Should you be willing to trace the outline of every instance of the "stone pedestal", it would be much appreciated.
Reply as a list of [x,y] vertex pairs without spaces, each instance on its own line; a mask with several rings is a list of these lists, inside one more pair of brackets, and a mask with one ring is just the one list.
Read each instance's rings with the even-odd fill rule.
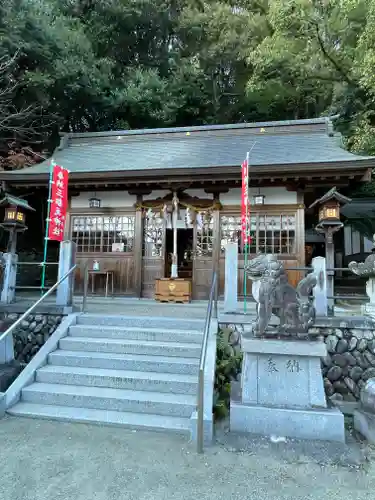
[[233,313],[237,312],[238,306],[238,243],[228,243],[225,247],[225,279],[224,302],[224,313]]
[[230,413],[230,427],[232,431],[306,439],[325,440],[344,442],[344,416],[339,410],[327,408],[319,359],[327,354],[325,343],[320,341],[271,340],[251,338],[243,338],[241,343],[244,354],[240,392],[232,394]]
[[[68,240],[61,242],[60,247],[58,277],[58,281],[75,265],[76,259],[76,245],[73,241]],[[72,306],[73,300],[74,279],[75,275],[74,271],[57,287],[56,300],[56,305],[67,307]]]
[[4,267],[3,286],[1,294],[1,303],[5,304],[9,304],[15,301],[15,292],[17,269],[18,255],[14,253],[4,253],[3,256],[4,263]]

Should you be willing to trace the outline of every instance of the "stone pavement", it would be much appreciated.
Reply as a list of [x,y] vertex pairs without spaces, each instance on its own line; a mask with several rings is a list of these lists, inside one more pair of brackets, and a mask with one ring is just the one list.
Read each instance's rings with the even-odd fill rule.
[[[375,466],[357,452],[348,454],[340,463],[330,462],[319,446],[311,454],[308,447],[292,446],[293,454],[289,453],[289,445],[274,445],[257,440],[249,440],[243,448],[238,440],[230,438],[223,433],[218,439],[219,443],[202,455],[197,455],[191,445],[183,437],[152,433],[127,431],[119,428],[100,427],[6,417],[0,421],[0,447],[1,467],[0,500],[212,500],[343,500],[369,500],[374,498],[375,478]],[[340,450],[332,450],[334,456],[340,457]]]

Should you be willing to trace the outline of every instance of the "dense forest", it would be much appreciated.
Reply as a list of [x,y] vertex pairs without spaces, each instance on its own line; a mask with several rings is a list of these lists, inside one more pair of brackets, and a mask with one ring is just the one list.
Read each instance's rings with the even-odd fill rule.
[[59,131],[98,131],[112,129],[141,128],[307,118],[329,114],[338,116],[335,125],[345,136],[347,147],[353,151],[375,154],[375,0],[54,0],[0,0],[0,167],[7,169],[32,164],[56,145]]

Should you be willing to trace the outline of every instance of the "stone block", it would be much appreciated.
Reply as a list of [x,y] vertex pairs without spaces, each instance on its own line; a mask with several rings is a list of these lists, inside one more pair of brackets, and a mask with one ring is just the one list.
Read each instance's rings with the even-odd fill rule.
[[345,442],[344,417],[338,409],[327,409],[320,358],[327,355],[326,345],[321,341],[314,342],[295,340],[290,340],[243,338],[242,343],[244,354],[240,389],[236,392],[236,387],[232,387],[230,414],[230,430],[265,435],[275,434],[286,437]]
[[375,444],[375,415],[364,411],[365,410],[354,410],[354,427],[356,431],[366,438],[369,443]]
[[345,442],[344,420],[344,416],[338,409],[299,409],[281,408],[251,405],[231,401],[230,414],[230,430],[236,432],[250,433],[269,436],[274,435],[292,438],[314,440]]
[[268,406],[284,406],[298,408],[326,407],[326,401],[320,365],[320,356],[326,353],[325,344],[320,342],[286,341],[277,340],[249,339],[244,338],[242,342],[244,353],[241,382],[242,386],[242,402]]

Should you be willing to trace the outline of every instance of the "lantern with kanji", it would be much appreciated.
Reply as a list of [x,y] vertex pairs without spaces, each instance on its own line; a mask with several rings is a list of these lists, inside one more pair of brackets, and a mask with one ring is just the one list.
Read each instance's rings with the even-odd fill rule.
[[315,201],[310,207],[310,208],[318,207],[318,219],[317,230],[322,230],[329,227],[334,228],[334,227],[341,228],[343,224],[340,219],[340,208],[345,204],[351,201],[351,200],[337,191],[336,188],[333,188],[323,196]]
[[324,315],[333,314],[334,310],[334,286],[335,264],[334,235],[343,227],[343,223],[340,219],[340,207],[352,200],[338,192],[335,187],[313,203],[309,208],[318,208],[318,223],[315,228],[318,233],[322,233],[325,237],[326,277],[327,301],[327,310]]
[[5,206],[5,210],[3,222],[0,225],[2,227],[6,230],[12,232],[19,232],[27,230],[26,221],[26,211],[35,211],[35,209],[30,206],[27,201],[21,198],[8,194],[6,194],[4,198],[0,202],[0,206]]

